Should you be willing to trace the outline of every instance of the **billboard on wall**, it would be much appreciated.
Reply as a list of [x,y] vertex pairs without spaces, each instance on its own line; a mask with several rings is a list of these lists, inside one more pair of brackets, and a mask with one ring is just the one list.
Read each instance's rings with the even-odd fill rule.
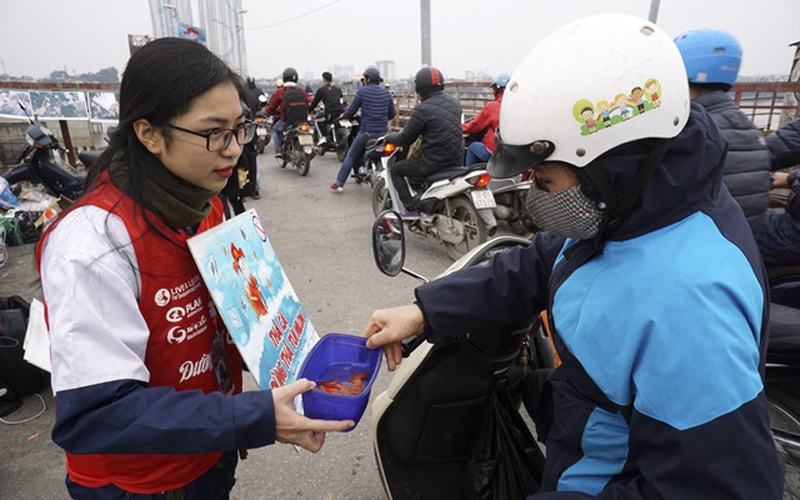
[[30,114],[32,109],[31,99],[28,91],[0,89],[0,117],[13,118],[20,118],[27,119],[26,113],[19,105],[20,101],[25,106]]
[[191,39],[204,45],[207,45],[206,37],[206,33],[204,29],[184,23],[178,22],[178,37],[181,38]]
[[[29,115],[36,114],[41,120],[89,120],[95,122],[117,122],[119,118],[119,92],[107,91],[57,91],[0,89],[0,118],[14,118],[27,120]],[[25,106],[27,112],[20,107],[19,102]]]
[[119,97],[118,93],[112,92],[93,92],[91,91],[87,93],[89,102],[89,106],[91,121],[106,122],[117,122],[119,119]]
[[86,100],[86,96],[84,92],[80,91],[45,91],[31,90],[29,93],[34,113],[42,120],[50,119],[69,120],[87,120],[89,115]]

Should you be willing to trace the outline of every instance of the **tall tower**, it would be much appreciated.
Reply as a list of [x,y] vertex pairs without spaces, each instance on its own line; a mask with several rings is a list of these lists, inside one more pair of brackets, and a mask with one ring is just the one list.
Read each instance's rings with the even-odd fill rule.
[[227,63],[231,68],[242,76],[247,76],[246,49],[243,28],[243,15],[245,11],[242,7],[242,0],[198,0],[200,24],[206,31],[209,49]]
[[191,6],[191,0],[149,0],[152,30],[155,38],[172,37],[177,36],[177,23],[181,22],[192,25],[193,23],[193,18]]

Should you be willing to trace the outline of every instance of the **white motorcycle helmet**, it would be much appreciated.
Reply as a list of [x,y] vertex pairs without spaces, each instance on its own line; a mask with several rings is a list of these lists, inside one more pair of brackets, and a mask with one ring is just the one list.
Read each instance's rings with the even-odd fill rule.
[[544,161],[559,161],[581,168],[617,146],[644,138],[672,138],[679,134],[688,120],[690,104],[686,72],[680,53],[669,35],[647,20],[624,14],[609,14],[589,17],[571,23],[555,31],[534,47],[515,70],[506,88],[496,138],[497,148],[489,163],[489,173],[495,177],[512,177]]

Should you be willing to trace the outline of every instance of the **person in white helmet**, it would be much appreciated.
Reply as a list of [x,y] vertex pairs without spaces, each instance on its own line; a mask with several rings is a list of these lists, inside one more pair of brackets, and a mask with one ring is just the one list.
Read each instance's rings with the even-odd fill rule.
[[[528,193],[525,204],[535,224],[542,229],[528,246],[497,254],[487,265],[472,267],[417,288],[415,304],[374,312],[365,331],[369,348],[384,347],[390,370],[401,361],[399,341],[425,332],[434,343],[472,331],[521,325],[546,309],[561,365],[551,372],[532,371],[526,380],[524,400],[548,452],[541,490],[530,498],[538,500],[573,499],[781,499],[783,475],[771,435],[763,383],[769,301],[763,265],[745,218],[721,180],[727,144],[708,113],[690,101],[686,73],[674,41],[655,24],[632,16],[613,14],[580,19],[554,32],[532,50],[513,73],[502,104],[495,151],[488,165],[491,176],[508,177],[533,167],[537,184]],[[616,100],[619,94],[627,94],[624,111],[615,105],[607,117],[591,115],[591,126],[581,114]],[[642,89],[641,102],[630,103],[635,88]]]

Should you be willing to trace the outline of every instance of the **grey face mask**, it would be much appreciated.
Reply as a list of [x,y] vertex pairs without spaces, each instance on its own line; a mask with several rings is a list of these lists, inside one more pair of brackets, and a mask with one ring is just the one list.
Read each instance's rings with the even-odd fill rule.
[[600,224],[603,218],[603,211],[589,198],[582,191],[579,186],[556,192],[550,192],[539,189],[534,182],[527,193],[524,204],[526,210],[532,218],[533,223],[543,231],[566,238],[589,239],[593,237],[598,233]]

